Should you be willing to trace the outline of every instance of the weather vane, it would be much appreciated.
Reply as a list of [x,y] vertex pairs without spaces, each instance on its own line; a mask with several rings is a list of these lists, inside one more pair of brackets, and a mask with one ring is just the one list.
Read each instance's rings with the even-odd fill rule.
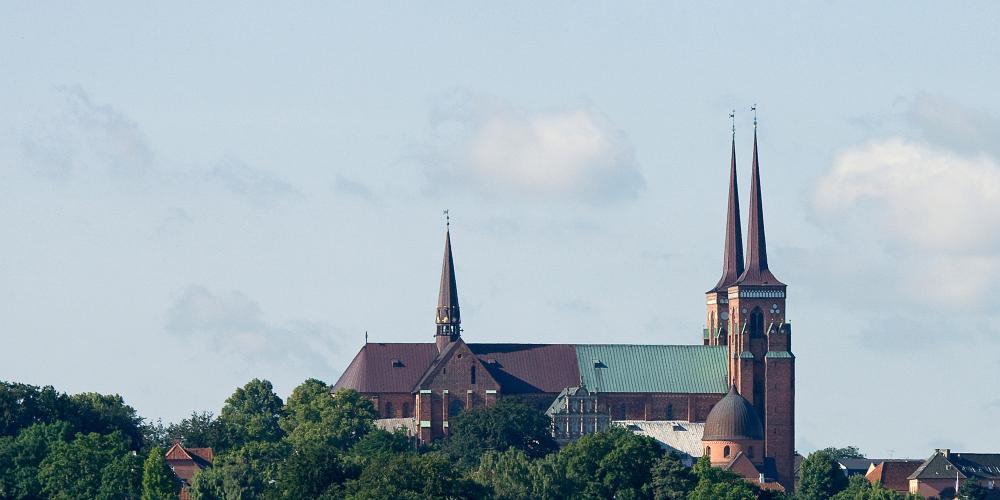
[[731,118],[732,126],[732,133],[735,137],[735,111],[734,109],[730,111],[729,117]]
[[758,125],[757,114],[757,107],[756,103],[750,108],[753,112],[754,117],[753,118],[753,124],[756,129],[757,123]]
[[449,211],[450,210],[446,209],[442,211],[444,216],[445,216],[446,220],[446,227],[450,229],[450,216]]

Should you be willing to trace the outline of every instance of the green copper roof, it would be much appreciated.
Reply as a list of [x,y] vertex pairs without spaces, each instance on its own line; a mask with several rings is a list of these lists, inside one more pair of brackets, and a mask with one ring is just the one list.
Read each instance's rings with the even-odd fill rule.
[[601,344],[597,345],[575,345],[581,378],[584,385],[596,392],[660,392],[683,393],[714,393],[723,394],[727,391],[728,367],[726,346],[645,345]]
[[787,351],[770,351],[766,353],[766,358],[794,358],[793,354]]

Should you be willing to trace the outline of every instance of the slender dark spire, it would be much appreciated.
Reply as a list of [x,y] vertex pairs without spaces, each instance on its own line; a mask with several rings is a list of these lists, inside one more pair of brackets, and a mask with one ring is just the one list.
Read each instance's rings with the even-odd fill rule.
[[[736,285],[785,285],[774,277],[768,267],[766,248],[760,179],[757,137],[757,121],[755,112],[754,125],[754,138],[752,164],[752,181],[750,195],[750,200],[747,245],[747,256],[745,270],[737,280]],[[754,109],[756,113],[756,105]]]
[[[450,237],[450,221],[446,233],[446,237],[436,316],[437,331],[436,336],[438,346],[441,350],[447,343],[458,339],[460,335],[460,329],[461,319],[455,272]],[[448,215],[446,210],[445,215]]]
[[[710,292],[723,292],[731,285],[735,283],[744,270],[744,261],[738,192],[736,165],[735,136],[735,127],[734,125],[732,144],[726,230],[722,278]],[[734,112],[729,116],[734,119]]]

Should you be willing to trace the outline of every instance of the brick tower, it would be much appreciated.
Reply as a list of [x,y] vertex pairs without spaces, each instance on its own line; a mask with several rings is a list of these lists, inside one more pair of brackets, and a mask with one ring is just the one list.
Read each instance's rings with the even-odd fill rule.
[[744,271],[727,290],[729,315],[727,343],[730,355],[730,381],[757,411],[764,428],[765,456],[773,458],[779,482],[790,492],[793,485],[794,428],[794,357],[791,352],[791,327],[786,321],[786,286],[773,275],[768,266],[764,227],[757,140],[757,124],[755,119],[746,261]]

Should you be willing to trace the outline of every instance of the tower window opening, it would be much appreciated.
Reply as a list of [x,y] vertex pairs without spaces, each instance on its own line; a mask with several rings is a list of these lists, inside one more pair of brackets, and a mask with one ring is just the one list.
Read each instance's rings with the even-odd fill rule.
[[470,384],[474,385],[477,383],[476,380],[476,366],[472,366],[471,368],[470,375]]
[[403,403],[402,408],[402,412],[401,416],[405,418],[407,418],[411,417],[410,412],[410,407],[409,403]]
[[669,420],[673,420],[674,416],[673,405],[671,404],[667,404],[666,409],[666,419]]
[[393,418],[393,406],[391,402],[387,402],[385,406],[385,414],[386,418]]
[[749,318],[749,333],[751,338],[759,338],[764,336],[764,317],[763,313],[759,307],[755,307],[751,312]]
[[723,456],[725,457],[729,457],[730,453],[730,448],[729,446],[725,446],[723,450]]

